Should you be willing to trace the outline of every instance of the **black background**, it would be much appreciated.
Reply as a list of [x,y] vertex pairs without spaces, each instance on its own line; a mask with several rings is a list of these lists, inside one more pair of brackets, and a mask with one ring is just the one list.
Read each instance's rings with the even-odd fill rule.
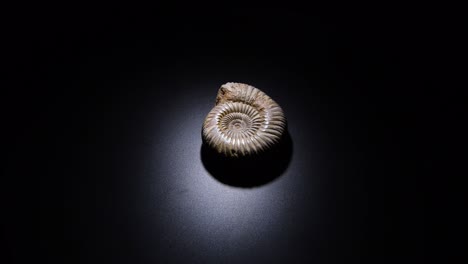
[[[428,24],[406,8],[362,5],[286,9],[282,7],[247,7],[203,8],[193,5],[173,8],[42,6],[21,11],[8,20],[8,64],[13,82],[2,95],[7,157],[3,195],[3,229],[7,263],[32,259],[46,263],[138,263],[181,262],[185,263],[296,262],[333,263],[424,263],[426,237],[425,216],[425,183],[421,183],[420,169],[432,166],[423,162],[429,136],[421,132],[428,119],[425,107],[430,94],[421,95],[421,56],[426,50],[419,40],[428,30]],[[260,186],[242,187],[229,185],[210,174],[201,161],[201,123],[213,104],[219,85],[230,81],[247,83],[262,89],[282,106],[287,116],[292,143],[291,159],[284,173]]]

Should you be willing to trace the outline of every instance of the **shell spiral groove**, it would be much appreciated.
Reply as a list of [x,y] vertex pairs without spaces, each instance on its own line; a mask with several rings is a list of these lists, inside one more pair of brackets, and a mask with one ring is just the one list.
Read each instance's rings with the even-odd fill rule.
[[260,153],[272,148],[279,143],[286,127],[286,120],[282,109],[276,102],[263,92],[252,86],[240,83],[225,83],[219,90],[216,99],[216,105],[208,114],[203,124],[202,135],[204,142],[219,153],[229,157],[242,157]]

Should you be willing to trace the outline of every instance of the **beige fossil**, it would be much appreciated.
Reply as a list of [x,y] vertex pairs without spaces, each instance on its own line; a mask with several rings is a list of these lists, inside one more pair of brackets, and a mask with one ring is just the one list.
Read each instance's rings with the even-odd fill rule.
[[219,153],[229,157],[242,157],[260,153],[269,149],[278,144],[285,130],[286,124],[286,120],[282,109],[276,102],[263,92],[252,86],[247,84],[230,82],[221,86],[216,97],[216,105],[208,114],[203,124],[202,135],[204,142]]

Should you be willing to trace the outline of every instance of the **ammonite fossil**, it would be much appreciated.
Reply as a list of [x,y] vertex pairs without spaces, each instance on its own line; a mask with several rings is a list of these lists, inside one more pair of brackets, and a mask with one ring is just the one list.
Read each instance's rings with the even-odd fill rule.
[[230,82],[222,85],[217,94],[215,107],[209,112],[203,124],[202,135],[204,143],[226,157],[244,157],[259,154],[275,147],[281,140],[286,128],[286,120],[282,109],[276,102],[263,92],[256,88],[247,84]]

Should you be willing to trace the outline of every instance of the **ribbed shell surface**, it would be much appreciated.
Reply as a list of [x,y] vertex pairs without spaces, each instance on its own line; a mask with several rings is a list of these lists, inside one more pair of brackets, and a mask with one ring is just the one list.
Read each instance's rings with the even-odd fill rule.
[[285,130],[286,124],[286,120],[282,109],[276,102],[260,90],[250,85],[239,83],[225,83],[219,90],[216,99],[216,105],[208,114],[203,125],[202,134],[204,142],[219,153],[229,157],[240,157],[258,154],[271,148],[279,142]]

